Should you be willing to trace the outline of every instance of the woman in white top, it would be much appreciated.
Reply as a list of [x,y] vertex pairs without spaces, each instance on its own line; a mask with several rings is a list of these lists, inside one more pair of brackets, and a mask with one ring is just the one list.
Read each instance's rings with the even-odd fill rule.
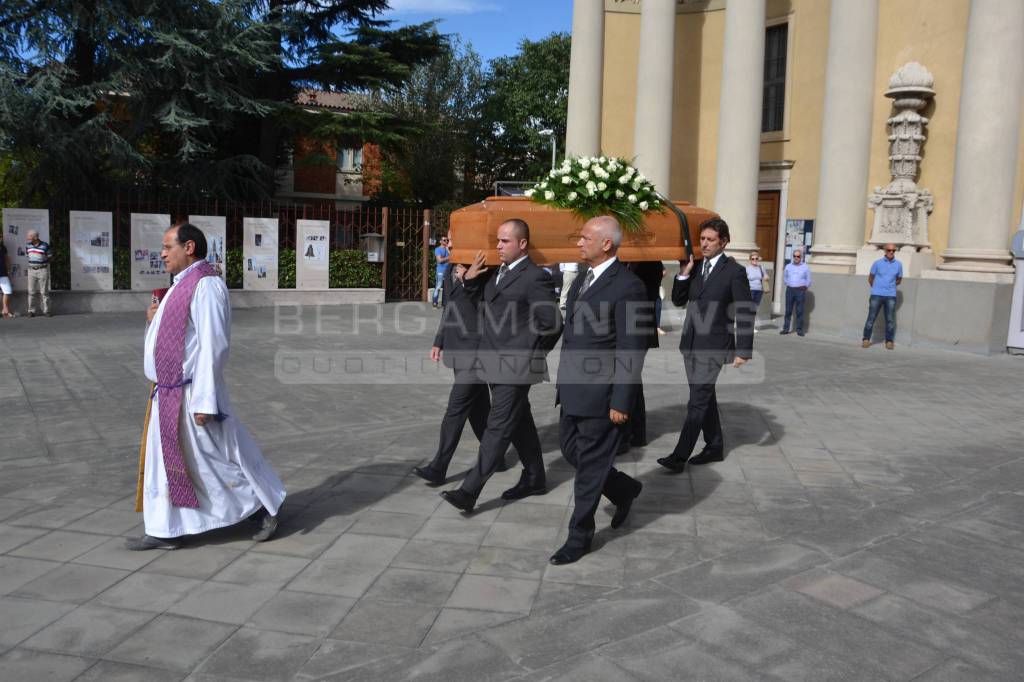
[[745,267],[751,292],[751,297],[754,308],[755,314],[759,308],[763,297],[765,285],[768,281],[768,276],[761,264],[759,252],[755,250],[750,253],[749,258],[749,264]]

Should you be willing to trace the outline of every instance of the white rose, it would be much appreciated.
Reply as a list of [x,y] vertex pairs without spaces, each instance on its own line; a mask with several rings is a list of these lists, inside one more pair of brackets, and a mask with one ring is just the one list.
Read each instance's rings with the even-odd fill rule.
[[599,182],[597,185],[597,188],[602,191],[606,189],[607,189],[607,184],[603,182]]
[[558,176],[558,172],[556,170],[552,170],[551,172],[550,170],[549,176],[550,178],[554,178]]
[[535,190],[533,189],[529,189],[525,190],[524,195],[527,197],[532,197],[532,196],[535,192]]
[[571,177],[566,175],[567,176],[562,176],[562,183],[566,185],[571,184],[572,180]]
[[588,168],[591,164],[591,163],[590,159],[584,157],[584,158],[579,159],[579,165],[583,168]]
[[642,173],[638,173],[636,178],[640,183],[646,182],[646,178],[645,177]]
[[540,189],[546,189],[547,187],[547,182],[545,181],[546,182],[542,182],[539,186]]
[[570,192],[567,196],[568,200],[571,201],[575,200],[578,196],[578,194],[574,191]]
[[631,184],[632,188],[635,192],[640,190],[641,185],[643,184],[637,181],[635,181]]
[[645,211],[648,209],[649,205],[647,201],[641,201],[638,205],[641,210]]
[[546,200],[553,200],[555,196],[554,192],[547,190],[549,191],[545,191],[544,195]]
[[602,156],[600,158],[599,156],[599,161],[601,164],[605,164],[607,160],[606,157]]
[[579,172],[578,177],[582,180],[588,180],[590,176],[589,172],[585,170]]
[[615,190],[615,194],[616,198],[621,199],[625,196],[625,193],[621,190],[616,189],[618,190]]
[[590,191],[593,192],[596,188],[597,190],[597,185],[592,181],[588,181],[586,184],[586,188]]
[[587,192],[588,196],[593,196],[595,193],[595,189],[587,188]]
[[637,202],[637,198],[635,194],[630,194],[627,198],[627,200],[631,203],[635,203]]
[[627,184],[629,181],[629,175],[622,175],[617,181],[621,184]]

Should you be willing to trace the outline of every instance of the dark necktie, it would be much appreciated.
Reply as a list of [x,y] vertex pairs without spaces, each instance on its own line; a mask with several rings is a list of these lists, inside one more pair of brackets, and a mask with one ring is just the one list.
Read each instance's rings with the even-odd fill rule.
[[496,277],[495,284],[499,284],[504,276],[508,274],[509,270],[509,266],[503,263],[500,267]]
[[710,259],[705,259],[703,265],[702,280],[706,281],[710,273],[711,263]]
[[587,290],[593,282],[595,277],[593,269],[589,269],[587,274],[582,285],[579,294],[580,298]]

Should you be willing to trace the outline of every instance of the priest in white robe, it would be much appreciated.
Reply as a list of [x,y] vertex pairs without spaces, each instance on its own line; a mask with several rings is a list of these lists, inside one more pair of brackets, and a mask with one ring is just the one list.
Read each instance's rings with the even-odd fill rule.
[[161,257],[175,282],[159,302],[149,307],[143,370],[155,387],[146,430],[140,485],[146,535],[128,540],[127,547],[133,550],[174,549],[184,537],[235,524],[250,518],[260,523],[253,540],[266,541],[277,529],[277,514],[286,494],[282,483],[233,411],[224,378],[229,349],[231,312],[226,284],[205,261],[206,239],[201,230],[187,223],[169,228],[164,235]]

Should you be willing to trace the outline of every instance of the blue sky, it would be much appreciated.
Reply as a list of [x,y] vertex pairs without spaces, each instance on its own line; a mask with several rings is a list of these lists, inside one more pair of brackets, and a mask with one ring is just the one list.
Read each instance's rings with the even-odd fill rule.
[[397,25],[416,23],[440,18],[439,29],[442,33],[459,35],[464,43],[470,43],[485,61],[501,56],[515,53],[521,40],[525,38],[536,40],[555,32],[571,32],[572,4],[571,0],[390,0],[391,9],[383,18],[395,20]]

